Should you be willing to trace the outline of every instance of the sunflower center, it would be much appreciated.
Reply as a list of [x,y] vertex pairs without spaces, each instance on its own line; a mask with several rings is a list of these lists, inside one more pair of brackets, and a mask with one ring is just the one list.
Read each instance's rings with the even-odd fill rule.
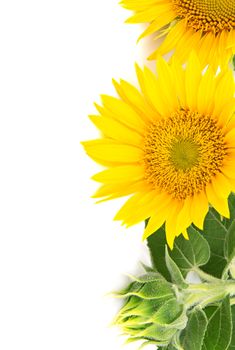
[[199,113],[182,109],[173,113],[170,117],[163,119],[151,124],[148,129],[145,136],[144,153],[145,179],[156,189],[164,190],[174,198],[178,199],[182,199],[200,192],[212,179],[220,170],[223,164],[223,160],[227,153],[227,148],[222,131],[213,118]]
[[201,30],[204,32],[208,32],[218,33],[224,30],[230,30],[235,28],[235,0],[172,0],[175,7],[175,10],[179,17],[187,19],[188,26],[193,28],[196,30]]
[[199,155],[198,146],[194,141],[188,140],[179,140],[172,144],[172,147],[170,151],[170,158],[169,158],[176,169],[180,169],[184,170],[189,169],[193,166],[196,165],[198,158]]

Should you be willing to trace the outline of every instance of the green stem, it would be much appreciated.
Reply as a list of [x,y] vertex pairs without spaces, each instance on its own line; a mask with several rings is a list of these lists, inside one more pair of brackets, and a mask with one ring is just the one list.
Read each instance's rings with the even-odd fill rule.
[[235,281],[231,280],[229,280],[228,282],[227,280],[227,284],[226,282],[227,287],[226,289],[230,296],[231,297],[235,296]]
[[208,282],[217,282],[221,280],[208,274],[201,270],[200,268],[196,267],[192,270],[195,272],[196,272],[201,279]]
[[235,295],[235,281],[222,281],[216,279],[216,282],[195,284],[190,284],[188,288],[182,291],[182,297],[187,309],[197,306],[203,308],[209,304],[217,302],[223,299],[227,294],[231,297]]
[[235,305],[235,298],[233,296],[230,300],[230,305],[232,305],[230,306]]

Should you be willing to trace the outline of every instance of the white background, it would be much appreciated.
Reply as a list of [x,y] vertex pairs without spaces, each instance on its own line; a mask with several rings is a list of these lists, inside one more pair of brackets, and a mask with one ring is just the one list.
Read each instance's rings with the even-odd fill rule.
[[[134,61],[144,62],[143,56],[149,54],[148,40],[136,47],[136,40],[142,29],[138,26],[125,25],[124,20],[130,15],[113,0],[86,1],[58,0],[0,0],[0,350],[59,350],[92,349],[113,350],[122,349],[123,339],[118,336],[119,331],[109,326],[120,304],[104,294],[122,286],[125,280],[123,273],[135,273],[139,270],[138,261],[148,262],[147,249],[141,241],[143,224],[127,230],[112,220],[122,201],[109,202],[97,205],[90,197],[98,186],[88,178],[100,168],[85,155],[79,141],[97,137],[98,133],[88,119],[86,115],[94,113],[93,101],[99,101],[99,93],[114,94],[111,79],[121,77],[134,82]],[[138,345],[128,345],[127,350],[136,349]]]

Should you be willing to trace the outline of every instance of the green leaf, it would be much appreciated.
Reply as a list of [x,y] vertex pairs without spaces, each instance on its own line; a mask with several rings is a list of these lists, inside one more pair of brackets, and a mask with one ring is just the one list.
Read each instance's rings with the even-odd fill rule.
[[[201,232],[202,234],[209,244],[211,252],[211,257],[207,264],[201,268],[205,271],[215,277],[226,277],[226,271],[228,260],[228,239],[230,252],[235,249],[235,240],[233,231],[228,232],[230,229],[233,230],[233,223],[235,219],[235,194],[231,193],[228,199],[230,212],[230,219],[221,218],[219,214],[211,207],[205,219],[203,232]],[[230,262],[233,259],[229,259]]]
[[[213,275],[215,277],[221,277],[225,268],[227,264],[227,260],[224,251],[225,238],[228,230],[232,223],[235,218],[235,194],[231,193],[228,199],[230,211],[230,219],[224,219],[211,207],[205,219],[203,232],[198,229],[194,227],[195,230],[201,233],[204,239],[206,239],[210,247],[211,253],[210,258],[206,264],[204,265],[202,269],[209,274]],[[152,235],[148,239],[148,246],[150,250],[153,267],[159,271],[168,281],[171,281],[171,277],[166,264],[165,257],[165,247],[166,243],[165,232],[165,227],[164,225]],[[177,243],[185,239],[181,236],[175,239],[176,244]],[[175,247],[172,252],[174,253]],[[170,256],[172,257],[171,251]]]
[[[197,230],[192,227],[188,228],[189,240],[186,240],[182,235],[176,238],[175,241],[173,250],[169,252],[170,256],[179,268],[184,278],[189,271],[196,267],[206,264],[210,256],[209,246],[207,242]],[[164,226],[148,238],[148,244],[151,254],[153,266],[169,281],[172,281],[167,265],[165,258],[165,247],[166,243],[165,232]]]
[[235,305],[232,305],[231,307],[231,311],[232,321],[233,329],[232,336],[230,344],[228,348],[228,350],[234,350],[235,348]]
[[127,288],[115,293],[115,296],[118,297],[124,298],[132,296],[136,296],[140,298],[147,299],[161,299],[159,300],[169,299],[175,296],[174,292],[170,283],[165,280],[158,272],[148,272],[150,273],[137,277],[132,277],[134,280],[134,282],[130,283]]
[[174,329],[176,331],[175,332],[179,330],[184,329],[187,323],[188,317],[187,319],[186,313],[182,304],[181,304],[174,298],[167,300],[157,306],[154,307],[155,310],[153,310],[152,314],[148,320],[152,322],[154,326],[155,329],[159,326],[166,328]]
[[202,350],[211,350],[209,349],[218,350],[224,350],[228,349],[231,341],[232,333],[232,322],[230,305],[230,301],[228,296],[217,306],[210,306],[204,309],[208,320],[208,324],[203,343]]
[[[158,340],[160,345],[164,342],[165,343],[170,342],[175,333],[185,327],[187,322],[187,318],[183,312],[177,320],[176,318],[176,321],[169,324],[166,324],[152,323],[147,328],[145,323],[145,329],[141,331],[141,336],[149,338]],[[169,314],[169,309],[168,312]]]
[[196,309],[191,312],[190,312],[187,325],[185,329],[181,332],[180,337],[180,343],[183,349],[192,350],[201,350],[203,342],[203,340],[207,327],[208,322],[207,319],[206,315],[203,310],[197,309]]
[[227,263],[223,272],[222,278],[227,279],[228,277],[228,272],[230,269],[230,273],[232,276],[234,275],[233,270],[233,265],[232,263],[235,256],[235,220],[233,220],[233,221],[229,228],[225,238],[224,247],[224,254],[227,261]]
[[166,247],[165,258],[166,264],[171,276],[172,282],[176,284],[180,287],[183,288],[187,288],[188,284],[185,281],[182,275],[180,270],[177,265],[174,261],[169,255],[167,245]]
[[171,281],[171,277],[165,262],[165,248],[166,242],[165,229],[164,225],[159,229],[147,239],[147,241],[148,247],[150,251],[152,264],[154,268],[155,268],[169,281]]
[[168,346],[163,349],[170,350],[178,350],[176,347],[171,344],[168,345]]
[[229,228],[231,224],[232,221],[235,220],[235,194],[233,193],[231,193],[228,199],[229,206],[230,212],[230,219],[225,218],[223,219],[223,223],[226,228]]
[[175,240],[174,249],[170,253],[171,258],[172,258],[179,268],[184,278],[189,271],[202,265],[206,264],[209,259],[210,255],[210,251],[209,246],[207,242],[199,232],[192,227],[188,229],[189,240],[186,240],[182,235]]
[[225,268],[227,261],[224,255],[224,250],[225,238],[227,233],[227,229],[223,224],[217,212],[211,207],[205,219],[204,225],[204,229],[202,233],[203,236],[207,241],[210,247],[210,258],[207,264],[202,267],[202,270],[216,277],[221,277]]
[[224,254],[228,261],[229,262],[234,258],[235,254],[235,221],[234,219],[230,227],[229,228],[225,238],[224,250]]
[[151,272],[156,272],[155,269],[154,269],[151,267],[150,267],[147,265],[141,262],[140,263],[142,267],[143,267],[144,271],[148,273]]

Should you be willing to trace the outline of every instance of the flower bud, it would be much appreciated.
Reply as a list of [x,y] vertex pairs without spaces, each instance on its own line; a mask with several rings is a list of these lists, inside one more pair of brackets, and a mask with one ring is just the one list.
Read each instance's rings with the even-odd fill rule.
[[183,305],[177,300],[173,285],[165,280],[158,272],[149,272],[146,274],[137,278],[124,290],[118,293],[116,295],[127,299],[126,302],[116,317],[115,324],[120,326],[124,334],[128,336],[127,342],[138,340],[145,340],[145,345],[152,343],[161,346],[167,346],[171,341],[175,334],[186,326],[187,322],[187,316]]

